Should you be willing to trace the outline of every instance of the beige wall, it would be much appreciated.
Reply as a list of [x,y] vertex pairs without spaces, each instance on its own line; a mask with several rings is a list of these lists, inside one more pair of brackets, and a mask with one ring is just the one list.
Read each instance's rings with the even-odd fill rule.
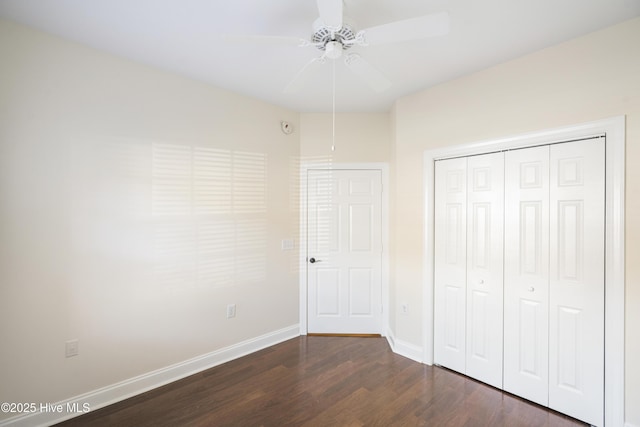
[[[0,264],[0,402],[56,402],[298,323],[297,252],[281,252],[281,240],[297,234],[297,206],[290,183],[295,176],[300,134],[283,135],[279,120],[288,120],[299,129],[299,114],[105,54],[0,20]],[[79,338],[80,356],[65,359],[64,342]],[[227,321],[224,310],[228,303],[237,303],[237,317]],[[219,183],[212,194],[205,191],[202,183]]]
[[[634,162],[640,157],[640,18],[624,23],[424,91],[398,100],[394,108],[395,138],[394,147],[395,165],[395,219],[391,232],[395,239],[395,273],[392,280],[398,302],[422,300],[422,218],[423,214],[422,155],[426,149],[474,142],[623,115],[627,117],[626,236],[626,421],[640,426],[640,369],[634,361],[640,353],[640,336],[634,327],[640,323],[640,268],[637,262],[640,256],[640,173]],[[396,316],[395,334],[397,338],[421,345],[423,333],[421,326],[423,316],[431,315],[430,308],[413,307],[408,316]]]
[[340,113],[336,115],[335,128],[335,151],[331,152],[332,138],[332,115],[328,113],[300,113],[300,152],[302,160],[325,159],[339,163],[390,162],[390,143],[391,131],[389,113]]

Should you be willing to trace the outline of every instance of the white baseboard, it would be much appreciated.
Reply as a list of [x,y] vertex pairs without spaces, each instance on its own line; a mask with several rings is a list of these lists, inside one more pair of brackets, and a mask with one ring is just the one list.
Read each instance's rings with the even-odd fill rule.
[[395,347],[395,338],[391,331],[387,331],[386,335],[385,336],[391,349],[393,350]]
[[216,366],[252,353],[295,337],[300,335],[300,326],[296,324],[243,342],[154,371],[99,389],[59,402],[51,406],[51,410],[47,410],[19,416],[0,421],[0,427],[19,427],[48,426],[83,414],[82,409],[86,407],[95,410],[159,387]]
[[388,330],[386,336],[390,346],[393,352],[402,356],[413,360],[420,363],[423,363],[423,351],[422,347],[400,340],[396,339],[394,335],[391,330]]

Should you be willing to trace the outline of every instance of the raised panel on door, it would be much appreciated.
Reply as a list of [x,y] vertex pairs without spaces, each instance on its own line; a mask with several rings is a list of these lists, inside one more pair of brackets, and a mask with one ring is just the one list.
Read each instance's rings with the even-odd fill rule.
[[548,405],[548,314],[549,282],[549,146],[508,151],[505,155],[505,237],[504,276],[504,390],[543,405]]
[[466,200],[467,184],[466,180],[467,158],[460,158],[437,161],[435,167],[435,265],[434,278],[435,282],[434,345],[434,359],[435,363],[465,374],[466,336]]
[[504,201],[504,153],[499,153],[468,157],[467,164],[467,272],[466,297],[467,304],[466,323],[466,374],[495,387],[502,388],[503,346],[503,251]]
[[374,285],[375,274],[372,268],[350,268],[348,273],[349,277],[349,282],[348,289],[349,293],[348,298],[349,303],[348,314],[351,318],[360,317],[369,318],[375,316],[374,297],[375,283]]
[[340,291],[340,273],[338,269],[334,268],[318,268],[313,271],[315,285],[316,283],[315,294],[316,301],[315,308],[315,316],[320,317],[335,317],[340,315],[341,298]]
[[550,149],[550,273],[549,407],[594,425],[603,425],[604,375],[604,232],[605,219],[604,170],[605,147],[603,138],[553,145]]
[[381,333],[381,285],[382,219],[381,172],[377,170],[311,170],[308,175],[307,187],[308,191],[307,216],[308,240],[308,258],[316,261],[307,263],[308,297],[308,333]]

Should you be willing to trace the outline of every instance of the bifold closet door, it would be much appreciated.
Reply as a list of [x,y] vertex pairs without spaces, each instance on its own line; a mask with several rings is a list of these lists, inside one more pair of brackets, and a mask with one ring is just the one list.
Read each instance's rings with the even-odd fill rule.
[[604,319],[605,165],[605,146],[603,137],[589,140],[552,145],[550,149],[550,232],[549,339],[549,407],[597,426],[603,425],[604,375]]
[[435,232],[434,239],[435,249],[434,296],[435,300],[434,309],[434,359],[435,363],[465,374],[466,354],[466,282],[467,278],[466,265],[466,238],[467,158],[458,158],[439,161],[435,164]]
[[604,139],[593,139],[511,151],[505,156],[505,250],[504,289],[504,389],[525,398],[594,425],[603,425],[604,377],[604,246],[605,202]]
[[549,297],[549,146],[508,151],[505,156],[505,233],[504,288],[504,389],[512,393],[542,405],[548,405]]
[[502,350],[503,340],[502,305],[503,249],[504,157],[503,152],[483,155],[438,161],[435,168],[435,310],[434,355],[435,363],[460,372],[497,387],[502,387]]
[[503,350],[503,241],[504,219],[504,153],[494,153],[469,157],[467,161],[467,265],[466,374],[495,387],[502,388]]

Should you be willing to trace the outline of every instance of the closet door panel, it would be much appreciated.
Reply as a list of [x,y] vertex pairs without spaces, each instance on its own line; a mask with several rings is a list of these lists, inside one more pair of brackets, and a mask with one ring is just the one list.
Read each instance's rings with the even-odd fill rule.
[[549,407],[594,425],[603,425],[604,371],[604,228],[605,221],[604,172],[605,148],[603,138],[559,144],[550,147],[550,296]]
[[435,363],[465,374],[466,332],[466,228],[467,158],[437,161],[435,167],[435,272],[434,355]]
[[467,300],[466,353],[466,374],[495,387],[502,388],[503,344],[503,263],[504,157],[503,152],[469,157],[467,161],[467,279],[466,296]]
[[508,151],[505,156],[505,237],[504,294],[504,389],[542,405],[548,405],[548,328],[549,268],[549,146]]

